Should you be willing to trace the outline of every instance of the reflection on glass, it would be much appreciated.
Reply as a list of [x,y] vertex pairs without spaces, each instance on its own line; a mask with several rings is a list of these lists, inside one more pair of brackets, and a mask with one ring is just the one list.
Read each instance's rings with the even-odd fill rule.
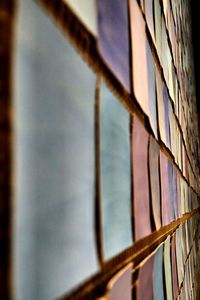
[[114,74],[128,91],[130,91],[130,62],[129,58],[130,54],[129,43],[129,28],[128,5],[128,1],[114,0],[100,0],[102,1],[97,1],[98,5],[98,42],[99,50],[103,58],[108,66]]
[[153,300],[165,300],[164,287],[164,278],[163,259],[163,246],[160,246],[154,256],[153,274],[153,278],[154,296]]
[[16,177],[15,200],[16,211],[15,218],[15,238],[14,247],[16,300],[38,300],[53,299],[68,291],[81,282],[97,270],[97,261],[95,247],[94,226],[94,120],[95,76],[80,58],[50,20],[37,5],[33,0],[22,0],[19,6],[19,22],[17,26],[17,38],[15,62],[15,113],[16,117],[15,148],[15,161]]
[[151,51],[150,46],[148,41],[146,41],[146,48],[147,60],[148,80],[148,91],[149,107],[150,111],[149,112],[149,117],[151,126],[153,131],[156,138],[158,138],[157,125],[157,112],[156,93],[156,81],[155,68],[154,59]]
[[172,300],[173,298],[173,293],[172,280],[171,263],[170,246],[170,237],[169,235],[165,242],[164,247],[164,265],[165,279],[166,297],[167,300]]
[[106,259],[112,257],[132,244],[131,221],[131,186],[130,153],[129,114],[110,91],[106,88],[105,84],[102,84],[101,97],[101,158],[102,204],[103,229],[104,245],[104,250]]

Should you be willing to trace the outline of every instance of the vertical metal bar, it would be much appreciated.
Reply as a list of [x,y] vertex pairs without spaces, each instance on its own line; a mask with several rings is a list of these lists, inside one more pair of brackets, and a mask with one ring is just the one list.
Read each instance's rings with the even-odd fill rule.
[[100,77],[97,77],[96,85],[95,106],[95,184],[96,189],[95,194],[96,192],[95,201],[95,222],[96,236],[96,240],[97,250],[100,267],[104,266],[103,265],[103,244],[102,223],[102,219],[101,198],[102,197],[101,190],[101,146],[100,139],[101,135],[100,130],[100,93],[101,81]]
[[15,0],[1,0],[0,4],[0,66],[1,70],[0,75],[0,299],[11,299],[11,221],[12,217],[11,200],[11,140],[12,136],[11,115],[11,98],[12,94],[11,81],[12,53],[13,39]]

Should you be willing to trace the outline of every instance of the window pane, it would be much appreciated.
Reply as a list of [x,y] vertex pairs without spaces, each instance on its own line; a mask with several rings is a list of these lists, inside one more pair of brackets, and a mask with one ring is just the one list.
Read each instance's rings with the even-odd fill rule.
[[15,195],[16,207],[15,229],[16,299],[20,300],[27,299],[52,299],[67,291],[85,279],[97,270],[97,261],[95,249],[94,224],[94,129],[94,106],[96,77],[56,28],[51,21],[32,0],[24,0],[20,2],[19,21],[17,25],[17,40],[15,62],[15,121],[16,125],[15,142],[16,191]]
[[130,123],[129,114],[104,84],[102,84],[101,97],[101,149],[102,199],[103,227],[104,245],[105,259],[110,258],[126,248],[132,244],[131,217],[131,178],[130,145]]

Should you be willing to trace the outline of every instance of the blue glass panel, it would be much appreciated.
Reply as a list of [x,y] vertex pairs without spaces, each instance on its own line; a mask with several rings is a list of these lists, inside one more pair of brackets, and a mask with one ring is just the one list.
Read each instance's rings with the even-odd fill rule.
[[155,253],[154,257],[153,276],[154,295],[154,300],[163,300],[165,299],[164,290],[164,278],[163,259],[163,246],[160,246],[156,253]]
[[131,221],[131,179],[130,144],[130,125],[129,114],[116,98],[107,88],[104,83],[102,84],[101,97],[101,163],[102,199],[103,229],[105,259],[110,258],[126,248],[132,244]]

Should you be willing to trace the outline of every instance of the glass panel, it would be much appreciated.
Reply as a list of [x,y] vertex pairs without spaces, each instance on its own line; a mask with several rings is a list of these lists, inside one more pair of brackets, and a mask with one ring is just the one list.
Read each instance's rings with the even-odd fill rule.
[[148,27],[149,30],[154,43],[155,45],[155,40],[154,23],[154,16],[153,12],[154,6],[154,1],[152,0],[145,0],[145,14],[146,20]]
[[148,85],[148,75],[147,62],[146,43],[145,22],[142,13],[138,4],[137,0],[130,0],[130,14],[131,38],[132,54],[131,52],[132,60],[132,74],[133,86],[134,94],[137,100],[145,114],[149,117],[149,108]]
[[130,90],[130,62],[129,58],[130,54],[129,43],[128,11],[128,1],[114,0],[98,0],[98,31],[99,39],[98,43],[100,51],[105,61],[114,74],[120,81],[129,92]]
[[120,299],[127,300],[131,300],[132,298],[132,263],[131,263],[117,273],[109,282],[107,287],[108,293],[108,295],[106,299],[115,300],[122,300]]
[[153,298],[153,256],[149,257],[146,262],[141,266],[139,270],[138,281],[136,292],[137,296],[136,295],[136,300],[144,300],[142,299],[148,300],[152,300]]
[[160,150],[160,174],[161,192],[161,204],[162,210],[162,225],[166,225],[170,223],[170,215],[169,196],[169,190],[168,171],[168,160],[164,153]]
[[147,60],[148,80],[148,91],[149,107],[150,111],[149,112],[149,118],[151,126],[152,129],[156,138],[158,138],[157,117],[157,112],[156,93],[156,82],[155,67],[154,60],[150,47],[149,43],[146,39],[146,48]]
[[155,254],[154,257],[153,274],[153,278],[154,296],[153,300],[163,300],[165,299],[164,288],[164,278],[163,259],[163,245],[159,247],[159,248]]
[[103,224],[104,247],[105,257],[106,259],[112,257],[132,244],[131,217],[131,179],[130,144],[130,123],[129,114],[110,91],[106,88],[105,84],[102,84],[101,97],[101,158],[102,190],[102,202]]
[[69,290],[85,279],[97,270],[97,261],[95,247],[94,224],[94,106],[96,77],[60,33],[51,21],[33,1],[24,0],[19,3],[19,22],[17,26],[17,38],[15,62],[15,114],[16,118],[15,147],[15,163],[16,177],[15,200],[16,205],[14,257],[15,259],[16,299],[42,300],[54,298]]
[[164,244],[164,263],[165,279],[166,295],[166,299],[168,300],[172,300],[173,298],[173,291],[172,280],[171,263],[170,246],[170,235],[166,240]]
[[96,36],[97,34],[97,15],[96,0],[62,0],[67,3],[77,16],[83,23],[86,27],[92,34]]
[[132,141],[133,168],[133,177],[134,199],[134,211],[135,233],[135,240],[143,238],[151,233],[150,210],[149,184],[148,171],[148,149],[149,135],[143,125],[138,118],[139,117],[134,116],[133,126]]
[[151,201],[155,225],[157,230],[161,227],[161,203],[160,184],[159,163],[159,154],[160,148],[158,144],[152,136],[150,137],[149,152],[149,168],[151,193]]
[[171,261],[172,277],[173,293],[174,300],[175,299],[177,299],[179,292],[178,282],[177,267],[177,262],[176,245],[176,233],[172,236],[171,245]]

